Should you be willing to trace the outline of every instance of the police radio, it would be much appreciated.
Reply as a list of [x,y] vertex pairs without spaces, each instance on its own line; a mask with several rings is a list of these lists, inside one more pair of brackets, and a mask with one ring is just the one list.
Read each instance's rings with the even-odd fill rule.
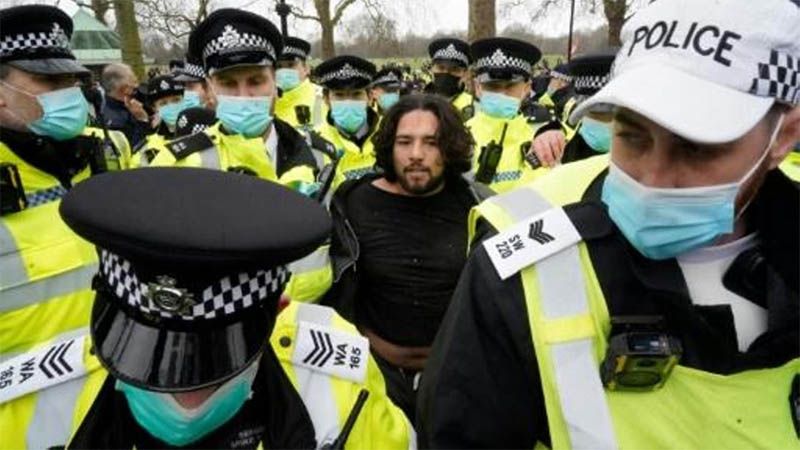
[[666,333],[663,326],[663,316],[619,316],[611,318],[612,329],[606,356],[601,365],[600,369],[602,382],[608,390],[645,392],[660,389],[667,380],[672,370],[682,356],[682,346],[678,339]]
[[527,162],[532,169],[536,169],[542,167],[541,162],[535,152],[531,151],[532,143],[530,140],[520,145],[520,150],[522,154],[523,160]]
[[475,175],[475,180],[485,184],[490,184],[494,179],[503,151],[503,144],[508,126],[505,122],[499,143],[497,143],[493,140],[483,147],[482,146],[478,161],[479,167]]
[[2,216],[24,210],[27,206],[27,200],[17,166],[9,163],[0,163],[0,216]]

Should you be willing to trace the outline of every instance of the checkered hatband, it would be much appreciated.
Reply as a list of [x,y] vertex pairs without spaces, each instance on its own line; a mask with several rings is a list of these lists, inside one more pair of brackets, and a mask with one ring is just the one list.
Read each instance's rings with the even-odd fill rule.
[[393,84],[400,83],[400,79],[399,79],[394,72],[390,72],[374,80],[372,84],[378,86],[384,84]]
[[100,259],[100,273],[112,292],[131,307],[143,313],[158,315],[164,318],[191,321],[197,319],[213,319],[240,312],[258,303],[271,296],[282,292],[290,275],[285,266],[280,266],[269,271],[261,270],[224,277],[201,290],[191,291],[176,286],[174,280],[167,276],[158,276],[154,282],[143,283],[129,261],[107,250],[101,250]]
[[750,93],[755,95],[774,98],[778,101],[792,105],[800,104],[800,55],[794,57],[790,55],[773,50],[770,55],[769,63],[758,63],[758,74],[752,81]]
[[33,32],[4,36],[0,42],[0,58],[4,58],[12,55],[16,53],[27,53],[39,51],[45,51],[51,53],[60,55],[64,57],[73,58],[70,48],[70,41],[65,32],[58,23],[54,23],[51,32]]
[[455,48],[454,44],[451,44],[446,47],[438,50],[433,54],[432,59],[437,60],[435,59],[452,60],[457,61],[467,66],[469,65],[469,60],[468,56],[464,53],[459,51]]
[[530,73],[532,69],[532,65],[528,62],[522,59],[506,55],[501,49],[497,49],[492,55],[480,58],[475,62],[475,71],[498,69],[514,69],[526,73]]
[[285,46],[282,52],[282,56],[294,56],[305,60],[308,56],[305,51],[297,47],[289,46]]
[[608,82],[610,78],[610,74],[605,74],[607,75],[599,76],[595,75],[591,76],[578,76],[573,79],[573,83],[576,90],[583,91],[589,90],[598,91],[604,87]]
[[356,69],[349,64],[345,64],[341,68],[323,75],[318,80],[320,84],[324,84],[336,79],[345,81],[357,78],[361,78],[371,82],[372,78],[369,73]]
[[243,32],[239,32],[233,25],[226,25],[220,35],[216,38],[211,40],[205,47],[203,51],[203,58],[206,59],[212,55],[223,55],[236,52],[245,51],[265,51],[273,61],[276,60],[276,51],[270,42],[264,37]]
[[182,70],[183,74],[192,77],[200,79],[204,79],[206,75],[203,67],[198,65],[187,62]]

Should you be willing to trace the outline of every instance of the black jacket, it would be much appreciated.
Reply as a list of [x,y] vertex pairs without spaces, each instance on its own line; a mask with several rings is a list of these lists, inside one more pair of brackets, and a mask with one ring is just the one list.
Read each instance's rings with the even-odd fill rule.
[[[611,315],[660,315],[665,318],[667,331],[681,339],[683,346],[682,365],[720,374],[729,374],[751,369],[776,367],[800,355],[798,275],[800,271],[800,189],[775,169],[768,176],[749,214],[750,229],[759,230],[761,246],[740,255],[722,280],[728,289],[768,308],[768,329],[744,352],[739,353],[731,308],[727,305],[703,306],[692,304],[682,272],[674,259],[659,261],[643,258],[624,238],[608,216],[605,208],[599,201],[604,173],[595,180],[584,195],[584,202],[564,207],[586,244]],[[538,440],[549,445],[550,440],[540,378],[519,273],[504,281],[500,280],[480,241],[495,234],[495,230],[484,221],[480,223],[478,236],[436,340],[422,380],[418,405],[418,431],[421,447],[444,448],[532,448]]]
[[121,131],[127,138],[132,148],[137,148],[150,131],[150,125],[146,122],[140,122],[129,112],[124,103],[106,95],[104,106],[102,112],[102,117],[108,129]]
[[[355,296],[358,283],[357,272],[357,264],[360,252],[358,238],[348,219],[346,210],[347,198],[356,186],[366,183],[370,183],[381,176],[380,174],[371,174],[358,179],[345,182],[338,188],[331,201],[330,211],[333,222],[332,242],[330,249],[330,256],[333,269],[333,286],[326,294],[321,303],[335,308],[338,313],[350,321],[355,323]],[[476,205],[494,194],[487,186],[459,177],[455,181],[469,191]]]

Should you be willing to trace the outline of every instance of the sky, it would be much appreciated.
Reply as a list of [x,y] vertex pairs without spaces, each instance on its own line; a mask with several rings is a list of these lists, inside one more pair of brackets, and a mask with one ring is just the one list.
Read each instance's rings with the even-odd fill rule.
[[[468,21],[468,0],[379,0],[387,16],[395,19],[401,36],[408,33],[426,36],[441,32],[466,31]],[[534,23],[529,22],[529,13],[539,2],[535,0],[529,0],[509,13],[504,13],[509,0],[497,0],[497,31],[516,24],[528,27],[540,34],[550,36],[567,35],[569,20],[569,0],[564,0],[564,6],[551,11],[546,18]],[[230,7],[240,7],[247,4],[246,9],[261,14],[278,23],[279,18],[275,11],[275,0],[215,0],[216,5]],[[319,28],[316,22],[297,20],[290,16],[289,23],[290,33],[312,40],[319,36]],[[594,28],[603,24],[604,20],[599,11],[593,15],[578,6],[576,17],[576,29]],[[74,13],[78,7],[73,0],[41,0],[37,3],[56,3],[70,15]],[[344,15],[343,22],[348,23],[366,10],[358,0],[353,6],[349,7]],[[286,0],[290,4],[303,6],[309,12],[313,12],[313,0]],[[336,30],[338,39],[348,40],[348,33],[344,26]],[[0,7],[19,4],[19,0],[0,0]],[[186,0],[187,4],[196,4],[196,0]],[[330,0],[334,5],[337,0]]]

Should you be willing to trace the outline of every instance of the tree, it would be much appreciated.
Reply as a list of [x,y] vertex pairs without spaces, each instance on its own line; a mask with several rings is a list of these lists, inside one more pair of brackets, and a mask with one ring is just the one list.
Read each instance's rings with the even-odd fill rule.
[[204,20],[215,7],[213,0],[196,0],[192,1],[180,0],[135,0],[137,17],[145,29],[162,34],[171,39],[178,40],[185,39],[197,25]]
[[469,0],[468,40],[472,42],[478,39],[486,38],[495,36],[496,30],[496,19],[495,0]]
[[603,12],[608,25],[607,45],[611,47],[617,47],[621,45],[620,35],[623,25],[632,15],[633,11],[654,0],[540,0],[535,1],[525,0],[511,0],[503,6],[503,15],[512,15],[518,7],[526,8],[530,16],[530,21],[535,22],[544,18],[556,7],[566,8],[571,1],[575,1],[580,8],[577,14],[584,13],[595,14],[600,4],[603,8]]
[[138,25],[135,15],[133,2],[130,0],[113,0],[113,5],[117,24],[117,28],[121,38],[121,49],[123,61],[130,66],[139,79],[143,79],[145,75],[145,71],[142,52],[141,41],[139,35]]
[[336,27],[341,21],[344,13],[347,9],[358,1],[362,2],[367,9],[369,13],[375,17],[383,15],[379,12],[378,4],[378,0],[338,0],[331,13],[331,0],[313,0],[313,4],[317,15],[306,14],[304,11],[305,2],[299,6],[295,5],[291,5],[291,15],[298,19],[315,21],[320,24],[321,32],[322,59],[327,59],[335,56],[334,35],[334,31]]

